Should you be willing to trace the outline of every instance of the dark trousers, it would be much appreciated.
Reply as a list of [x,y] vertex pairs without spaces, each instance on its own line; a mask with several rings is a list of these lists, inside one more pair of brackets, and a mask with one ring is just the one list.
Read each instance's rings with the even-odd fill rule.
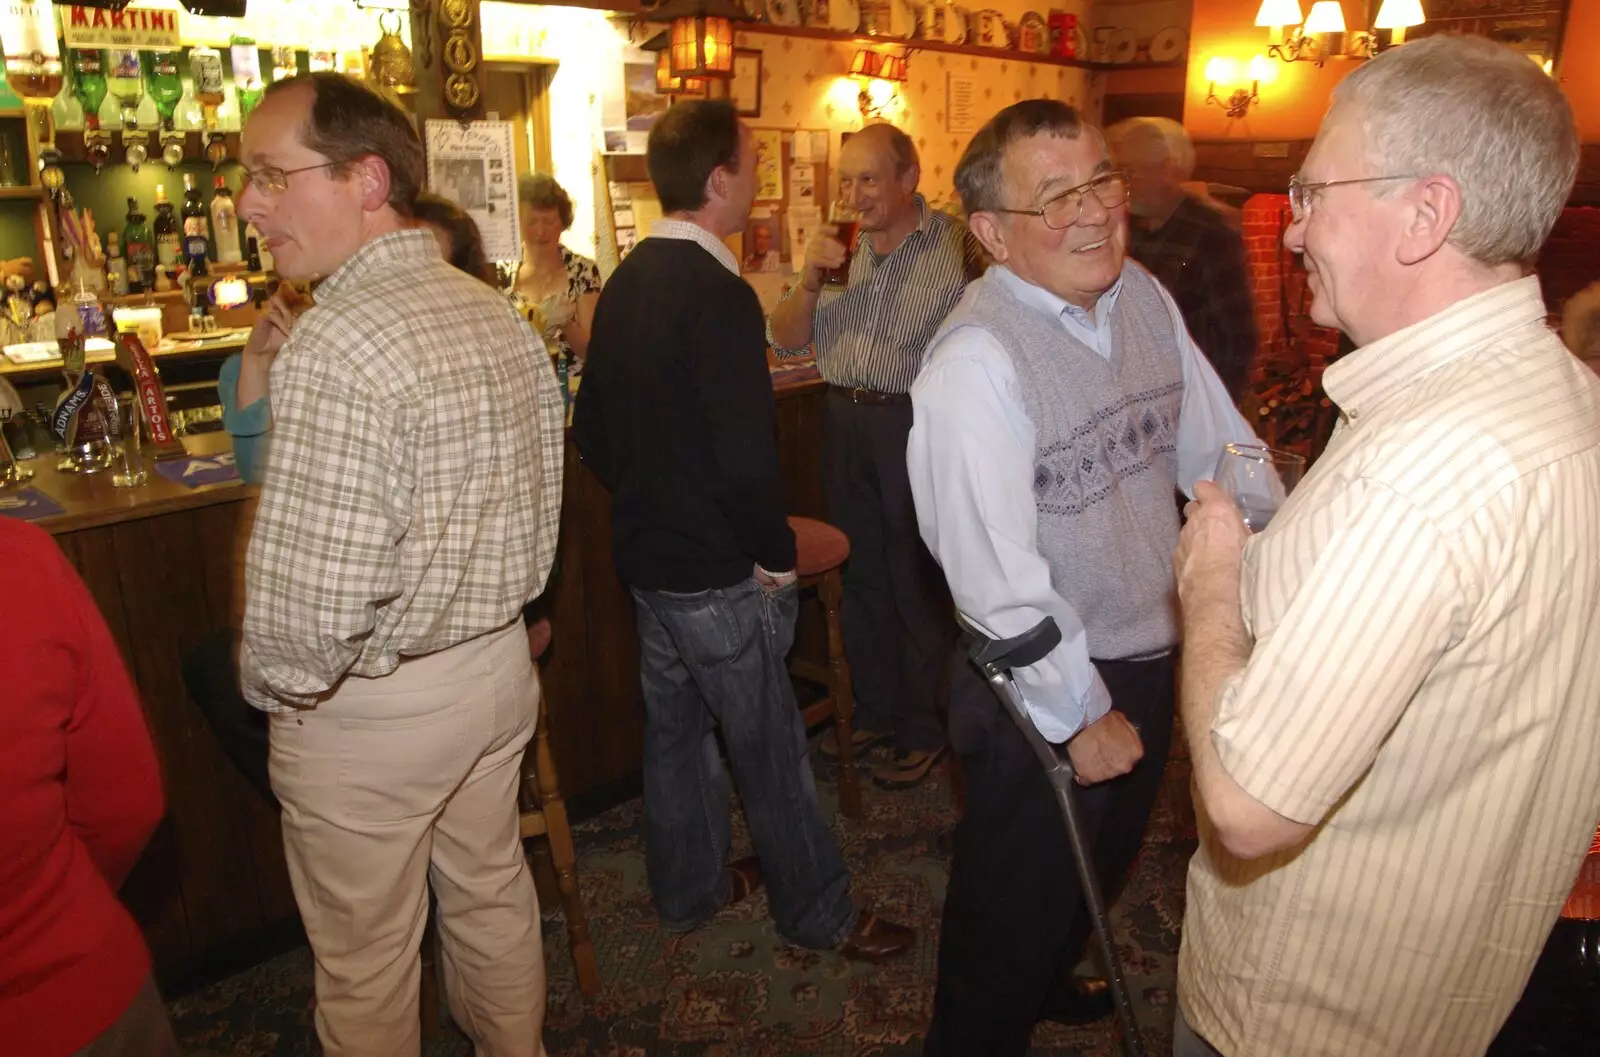
[[276,806],[277,802],[268,777],[268,726],[266,713],[252,706],[244,698],[239,686],[238,655],[239,639],[236,631],[223,630],[213,633],[183,660],[183,674],[186,687],[226,754],[252,784]]
[[946,743],[937,702],[956,632],[952,606],[939,570],[920,538],[906,464],[906,446],[914,414],[911,405],[858,405],[831,389],[826,398],[824,482],[830,521],[849,536],[851,552],[843,571],[843,631],[855,698],[856,729],[893,733],[897,751],[933,751]]
[[849,874],[819,806],[801,717],[784,662],[793,640],[799,597],[795,584],[770,592],[751,579],[727,588],[684,594],[634,589],[646,723],[644,742],[644,794],[647,876],[664,928],[682,932],[704,923],[727,901],[729,882],[724,869],[731,840],[730,791],[715,737],[720,729],[769,894],[769,904],[779,934],[795,945],[817,948],[833,947],[854,929],[858,914],[849,892]]
[[147,979],[128,1006],[115,1022],[85,1047],[76,1052],[75,1057],[178,1057],[180,1051],[174,1038],[166,1010],[153,980]]
[[[966,811],[956,828],[950,878],[943,914],[934,1015],[923,1052],[930,1057],[1007,1057],[1025,1055],[1034,1026],[1045,1013],[1066,1003],[1066,986],[1092,932],[1058,801],[1039,761],[981,676],[963,658],[952,678],[950,731],[966,784]],[[1130,774],[1077,791],[1107,906],[1114,902],[1139,849],[1169,751],[1174,717],[1174,659],[1096,663],[1114,704],[1140,731],[1146,755]]]

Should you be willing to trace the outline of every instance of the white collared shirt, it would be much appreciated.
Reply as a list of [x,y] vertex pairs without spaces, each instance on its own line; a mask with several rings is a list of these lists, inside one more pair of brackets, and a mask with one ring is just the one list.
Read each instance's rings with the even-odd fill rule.
[[706,229],[693,222],[668,218],[657,221],[652,227],[649,238],[667,238],[694,242],[711,254],[716,260],[736,276],[742,275],[738,259],[726,243]]

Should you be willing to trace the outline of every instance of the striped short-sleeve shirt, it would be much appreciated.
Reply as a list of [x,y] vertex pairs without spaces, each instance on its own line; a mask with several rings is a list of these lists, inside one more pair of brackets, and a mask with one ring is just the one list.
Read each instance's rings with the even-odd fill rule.
[[1227,771],[1250,795],[1288,818],[1318,826],[1302,844],[1255,862],[1235,860],[1206,833],[1190,868],[1180,972],[1180,1003],[1188,1023],[1227,1057],[1459,1057],[1483,1053],[1515,1003],[1578,870],[1600,814],[1600,384],[1547,328],[1537,278],[1497,286],[1331,365],[1324,382],[1342,415],[1330,447],[1265,531],[1247,544],[1241,586],[1245,623],[1255,643],[1247,667],[1223,687],[1210,736]]
[[[830,384],[887,393],[907,393],[920,368],[922,358],[935,331],[956,304],[968,281],[982,271],[983,254],[971,232],[957,218],[930,209],[921,195],[915,196],[921,223],[890,253],[880,258],[866,236],[858,240],[850,266],[848,285],[844,288],[824,287],[814,312],[812,343],[821,375]],[[773,344],[779,357],[802,356],[806,349],[789,349]]]

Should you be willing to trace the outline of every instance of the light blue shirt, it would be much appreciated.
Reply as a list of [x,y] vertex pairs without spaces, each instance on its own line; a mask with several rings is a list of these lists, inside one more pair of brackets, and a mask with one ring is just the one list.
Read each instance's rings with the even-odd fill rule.
[[272,423],[270,400],[263,396],[244,408],[237,407],[238,380],[242,363],[242,353],[234,353],[226,359],[219,372],[217,390],[223,413],[223,425],[232,438],[236,466],[242,480],[249,484],[260,484],[265,452]]
[[[1050,742],[1063,742],[1110,710],[1111,698],[1091,661],[1084,624],[1071,604],[1053,588],[1049,563],[1037,546],[1037,510],[1033,493],[1035,430],[1025,411],[1015,366],[997,338],[980,328],[959,327],[931,345],[911,392],[915,417],[908,444],[908,469],[922,537],[942,567],[962,618],[993,638],[1008,638],[1029,630],[1048,615],[1054,618],[1063,635],[1061,644],[1040,663],[1011,673],[1036,726]],[[1170,315],[1184,382],[1177,442],[1178,484],[1192,497],[1194,481],[1209,478],[1225,442],[1258,443],[1212,367],[1190,337],[1175,303],[1163,288],[1160,293]],[[1111,322],[1122,288],[1121,278],[1088,312],[1020,278],[1001,265],[988,272],[1020,300],[1059,321],[1066,332],[1109,361],[1114,333]]]

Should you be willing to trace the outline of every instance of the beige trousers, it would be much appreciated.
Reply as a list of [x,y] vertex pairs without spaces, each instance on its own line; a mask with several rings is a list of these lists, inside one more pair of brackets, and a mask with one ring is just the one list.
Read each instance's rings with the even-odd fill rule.
[[284,840],[292,886],[315,957],[316,1027],[327,1057],[416,1057],[420,1053],[419,950],[427,915],[429,882],[435,893],[445,987],[452,1016],[483,1057],[534,1057],[541,1052],[545,975],[537,896],[522,853],[516,797],[521,759],[534,728],[540,692],[521,622],[438,653],[406,660],[386,678],[348,678],[314,710],[271,716],[269,769],[281,805]]

